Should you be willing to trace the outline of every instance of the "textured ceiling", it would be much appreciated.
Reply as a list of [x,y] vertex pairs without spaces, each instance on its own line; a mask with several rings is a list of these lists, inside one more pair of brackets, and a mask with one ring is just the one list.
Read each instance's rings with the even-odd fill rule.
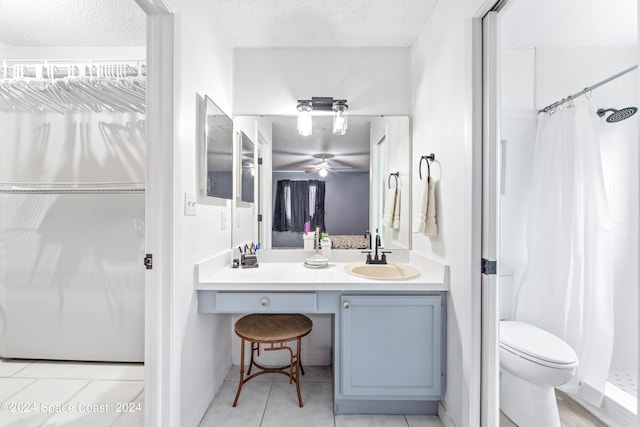
[[146,16],[134,0],[0,0],[0,44],[7,46],[146,46]]
[[211,0],[217,16],[215,20],[234,47],[353,47],[412,46],[437,0],[240,0]]
[[345,172],[364,171],[369,171],[370,166],[369,162],[370,130],[371,117],[359,116],[349,116],[347,134],[338,136],[332,134],[332,118],[328,116],[313,116],[313,135],[305,137],[299,135],[297,129],[297,118],[285,116],[268,117],[273,122],[272,135],[273,154],[272,161],[274,171],[305,171],[304,165],[318,165],[322,160],[313,157],[314,154],[329,153],[335,156],[327,161],[331,166],[342,167],[348,167]]

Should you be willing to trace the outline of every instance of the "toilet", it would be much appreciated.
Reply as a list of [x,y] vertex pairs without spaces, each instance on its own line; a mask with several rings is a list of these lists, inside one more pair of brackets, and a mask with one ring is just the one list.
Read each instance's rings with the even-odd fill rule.
[[501,320],[499,326],[500,388],[500,409],[514,422],[521,427],[560,427],[560,422],[554,388],[567,383],[574,375],[579,362],[575,351],[563,340],[544,330],[522,321],[510,320],[513,309],[513,270],[507,266],[500,265],[500,312]]

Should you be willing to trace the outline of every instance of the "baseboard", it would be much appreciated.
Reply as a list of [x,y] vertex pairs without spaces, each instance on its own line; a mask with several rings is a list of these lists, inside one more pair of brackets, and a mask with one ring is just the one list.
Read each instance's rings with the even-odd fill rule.
[[334,411],[335,415],[347,415],[351,414],[364,415],[400,414],[409,415],[436,415],[438,412],[438,401],[394,400],[368,399],[338,398],[334,400]]
[[441,402],[440,402],[438,406],[438,416],[443,426],[444,427],[455,427],[455,425],[451,419],[448,415],[448,414],[445,407],[443,406]]

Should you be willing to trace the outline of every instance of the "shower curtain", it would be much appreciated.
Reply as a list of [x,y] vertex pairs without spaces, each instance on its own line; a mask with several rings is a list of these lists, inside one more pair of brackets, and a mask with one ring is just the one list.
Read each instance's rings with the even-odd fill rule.
[[537,326],[565,340],[577,352],[579,363],[576,376],[561,389],[576,394],[593,405],[600,406],[609,369],[613,342],[613,280],[612,231],[604,185],[599,144],[599,120],[592,102],[584,99],[572,106],[563,109],[552,115],[540,113],[534,152],[532,186],[527,235],[528,258],[517,300],[515,318]]

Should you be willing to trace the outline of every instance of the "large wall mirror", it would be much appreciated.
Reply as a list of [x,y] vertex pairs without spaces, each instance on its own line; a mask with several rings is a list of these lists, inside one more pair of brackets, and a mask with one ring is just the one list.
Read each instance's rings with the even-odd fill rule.
[[233,191],[233,122],[209,97],[204,96],[203,121],[204,125],[203,152],[201,170],[201,188],[203,195],[227,199],[232,199]]
[[[270,146],[261,148],[269,153],[262,164],[259,192],[261,196],[257,214],[263,214],[260,226],[262,248],[279,249],[302,248],[305,222],[310,221],[312,230],[316,226],[329,233],[335,249],[362,249],[368,246],[369,240],[364,233],[378,229],[386,249],[410,249],[410,143],[409,118],[405,116],[386,117],[376,116],[350,116],[346,135],[332,135],[332,117],[313,116],[313,135],[304,137],[298,134],[296,116],[262,116],[261,120],[269,120]],[[394,190],[399,194],[396,224],[387,226],[383,223],[384,210],[391,193],[388,187],[390,181]],[[390,172],[399,174],[389,181]]]

